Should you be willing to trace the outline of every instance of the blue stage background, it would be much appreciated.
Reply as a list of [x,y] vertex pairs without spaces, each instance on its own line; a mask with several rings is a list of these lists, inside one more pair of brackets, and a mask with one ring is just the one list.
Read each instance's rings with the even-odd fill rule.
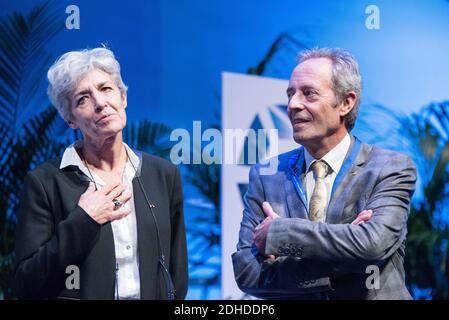
[[[416,259],[428,259],[429,263],[422,266],[422,272],[429,276],[411,274],[410,286],[416,298],[449,298],[448,247],[447,165],[449,155],[444,154],[449,132],[448,103],[449,64],[448,58],[449,2],[444,0],[364,1],[235,1],[178,0],[168,1],[151,0],[115,1],[62,0],[49,2],[46,8],[49,15],[63,24],[69,15],[65,11],[67,6],[76,5],[80,11],[80,29],[63,28],[41,46],[53,59],[70,50],[96,47],[103,44],[113,50],[121,63],[124,82],[129,86],[127,111],[130,122],[138,128],[146,120],[150,126],[160,125],[156,141],[147,144],[147,150],[164,154],[157,145],[158,139],[167,140],[167,133],[176,128],[192,129],[192,121],[201,120],[203,129],[220,126],[221,100],[221,72],[228,71],[288,79],[299,49],[319,46],[342,47],[352,52],[359,61],[363,80],[363,93],[360,120],[353,132],[364,140],[411,154],[420,166],[420,179],[414,201],[417,214],[430,214],[430,227],[413,229],[425,233],[428,241],[416,240]],[[188,230],[190,285],[188,299],[220,299],[220,247],[219,168],[215,167],[184,165],[182,169],[184,185],[186,220]],[[11,124],[6,112],[0,113],[0,118],[17,137],[22,127],[50,105],[45,95],[46,81],[42,78],[29,102],[13,106],[19,111]],[[2,231],[0,258],[0,271],[6,276],[10,263],[12,242],[7,237],[14,225],[14,211],[6,211],[0,225]],[[0,18],[4,27],[15,12],[26,17],[34,7],[45,5],[43,0],[1,0]],[[369,15],[365,11],[370,4],[379,8],[380,29],[368,29],[365,24]],[[75,138],[60,122],[56,127],[58,141]],[[439,175],[438,191],[442,196],[432,200],[427,185]],[[0,61],[7,50],[18,50],[0,34]],[[6,81],[7,70],[1,68],[8,61],[2,60],[0,64],[1,85]],[[2,191],[2,204],[12,201],[7,191]],[[1,162],[2,183],[7,180],[6,166]],[[3,275],[0,297],[6,292],[7,280]],[[424,141],[433,141],[433,148],[426,150]],[[420,149],[413,141],[421,141],[424,147]],[[409,140],[414,133],[422,139]],[[434,234],[439,240],[429,240]],[[434,128],[426,131],[426,124]],[[2,145],[2,153],[9,147]],[[412,265],[419,269],[420,263]]]

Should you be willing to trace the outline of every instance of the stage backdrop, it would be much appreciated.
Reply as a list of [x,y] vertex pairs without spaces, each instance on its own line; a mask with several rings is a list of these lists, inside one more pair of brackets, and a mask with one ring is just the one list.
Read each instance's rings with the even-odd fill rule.
[[[222,299],[237,299],[248,298],[238,288],[234,278],[231,256],[236,250],[239,230],[243,209],[243,197],[247,189],[249,170],[253,161],[251,153],[256,151],[256,160],[263,161],[269,157],[297,148],[292,136],[292,130],[287,113],[287,100],[286,91],[289,81],[270,78],[223,72],[222,77],[222,105],[223,161],[221,179],[222,245]],[[255,148],[256,144],[249,133],[247,139],[235,139],[241,129],[254,133],[259,140],[263,135],[259,134],[266,131],[266,151],[261,148]],[[273,133],[277,134],[277,139],[273,139]],[[228,162],[232,158],[232,163]]]

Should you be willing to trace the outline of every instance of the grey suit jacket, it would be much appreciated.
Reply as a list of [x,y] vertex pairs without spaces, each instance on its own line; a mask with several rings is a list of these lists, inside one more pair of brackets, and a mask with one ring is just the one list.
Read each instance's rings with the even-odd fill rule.
[[[249,187],[244,197],[244,209],[237,250],[232,256],[236,282],[242,291],[261,298],[272,299],[412,299],[405,285],[405,274],[403,266],[408,214],[416,179],[416,169],[410,158],[405,155],[360,142],[351,135],[351,146],[343,166],[347,163],[346,175],[336,177],[340,182],[333,192],[328,206],[325,224],[308,220],[307,208],[293,184],[294,174],[292,168],[304,167],[304,151],[302,147],[279,156],[278,171],[273,175],[260,175],[260,164],[251,167]],[[259,254],[253,242],[254,229],[265,217],[262,208],[263,201],[269,201],[275,211],[281,217],[273,221],[269,229],[265,253],[277,256],[275,261],[265,261],[263,256]],[[373,209],[373,216],[368,222],[360,225],[350,225],[358,213],[366,209]],[[304,170],[296,174],[303,181]],[[353,159],[349,157],[352,151]]]

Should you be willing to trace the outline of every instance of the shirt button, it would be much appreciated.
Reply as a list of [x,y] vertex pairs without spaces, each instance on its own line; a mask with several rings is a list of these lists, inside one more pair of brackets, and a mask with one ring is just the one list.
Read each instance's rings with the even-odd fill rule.
[[129,246],[128,244],[126,247],[127,250],[130,250],[131,248],[130,244]]

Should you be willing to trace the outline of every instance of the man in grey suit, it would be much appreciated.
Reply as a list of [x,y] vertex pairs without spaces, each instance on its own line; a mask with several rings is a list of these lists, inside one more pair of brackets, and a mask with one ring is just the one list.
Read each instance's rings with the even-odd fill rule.
[[324,48],[302,52],[299,63],[292,74],[287,91],[289,116],[293,127],[294,140],[303,146],[280,156],[277,173],[270,175],[264,175],[259,164],[251,168],[249,186],[244,198],[244,209],[237,250],[232,256],[236,282],[241,290],[257,297],[269,299],[412,299],[405,285],[404,254],[410,200],[415,189],[416,170],[410,158],[405,155],[360,142],[357,138],[350,134],[357,117],[361,94],[361,79],[357,63],[351,54],[343,50]]

